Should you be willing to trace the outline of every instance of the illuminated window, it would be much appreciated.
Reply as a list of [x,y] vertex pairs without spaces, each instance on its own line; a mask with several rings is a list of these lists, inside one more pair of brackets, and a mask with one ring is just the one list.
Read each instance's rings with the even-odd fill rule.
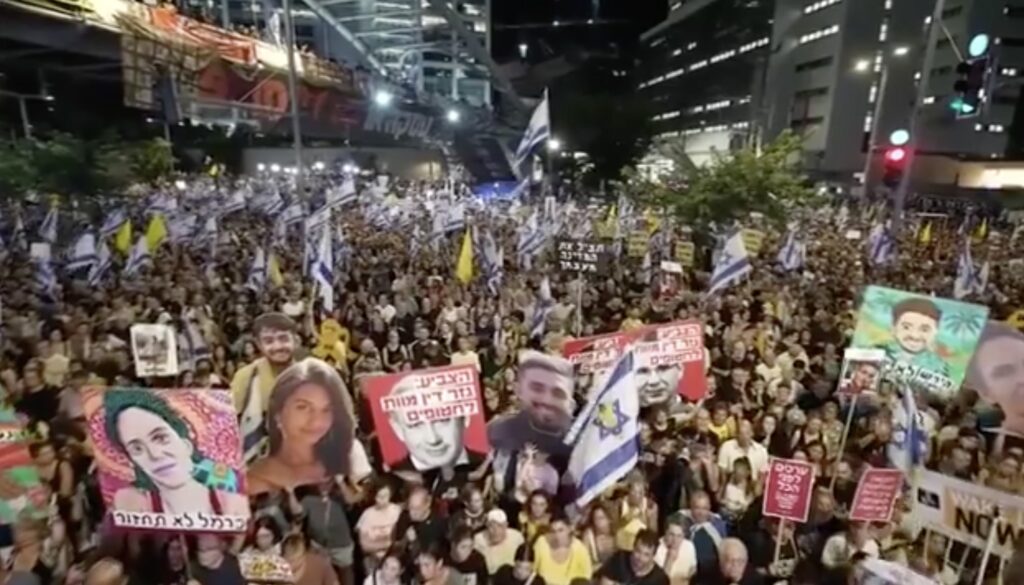
[[804,35],[800,36],[799,44],[804,44],[819,40],[826,37],[837,34],[839,30],[839,24],[834,24],[834,25],[820,29]]
[[804,14],[810,14],[824,9],[837,4],[843,0],[819,0],[805,6],[803,10]]

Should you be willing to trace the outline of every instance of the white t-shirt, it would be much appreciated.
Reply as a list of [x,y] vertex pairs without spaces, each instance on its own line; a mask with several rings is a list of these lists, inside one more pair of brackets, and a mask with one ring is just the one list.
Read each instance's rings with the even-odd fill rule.
[[746,449],[742,448],[737,439],[731,439],[722,444],[719,453],[718,465],[723,470],[727,472],[731,471],[736,460],[746,456],[750,464],[752,472],[757,476],[767,470],[769,457],[767,449],[762,445],[752,440]]
[[683,579],[691,579],[696,572],[697,568],[696,552],[694,544],[689,540],[683,540],[675,557],[670,567],[665,566],[668,554],[668,550],[664,543],[659,543],[655,556],[655,563],[664,570],[670,580]]

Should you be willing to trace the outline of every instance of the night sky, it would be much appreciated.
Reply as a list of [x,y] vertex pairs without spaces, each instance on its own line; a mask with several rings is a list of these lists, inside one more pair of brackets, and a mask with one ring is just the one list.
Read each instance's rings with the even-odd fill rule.
[[[518,45],[525,41],[529,46],[529,60],[535,61],[556,56],[573,49],[604,51],[617,48],[629,52],[640,33],[661,21],[667,13],[667,2],[663,0],[492,0],[494,30],[493,45],[495,57],[500,62],[518,58]],[[595,24],[587,25],[587,19],[595,18]],[[561,23],[557,28],[553,24],[555,19]]]

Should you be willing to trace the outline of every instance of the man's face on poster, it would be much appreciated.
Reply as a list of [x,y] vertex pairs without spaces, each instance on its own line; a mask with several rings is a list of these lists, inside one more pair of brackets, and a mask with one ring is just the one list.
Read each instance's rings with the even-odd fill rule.
[[466,418],[456,417],[435,420],[419,419],[407,412],[392,414],[392,426],[398,436],[404,443],[412,459],[426,470],[453,465],[462,452],[464,431],[466,426]]
[[664,363],[656,365],[649,363],[642,363],[635,372],[637,386],[642,406],[648,406],[667,402],[676,391],[682,375],[680,364]]
[[264,328],[258,333],[257,340],[258,345],[261,352],[271,363],[282,365],[288,364],[293,360],[295,349],[295,336],[289,331],[285,330]]
[[920,313],[906,312],[900,316],[894,326],[894,336],[901,347],[909,353],[916,354],[928,350],[933,344],[938,332],[938,322],[931,317]]
[[[1005,412],[1024,414],[1024,338],[1003,336],[983,343],[975,357],[981,373],[982,395],[990,402],[998,404]],[[1024,429],[1019,429],[1015,432],[1024,432]]]
[[877,377],[878,379],[878,368],[875,364],[869,363],[861,363],[856,365],[852,377],[852,385],[860,390],[871,390],[875,388]]
[[534,422],[539,426],[550,429],[567,429],[571,422],[571,380],[561,374],[546,368],[536,367],[528,367],[521,373],[518,396],[523,408]]

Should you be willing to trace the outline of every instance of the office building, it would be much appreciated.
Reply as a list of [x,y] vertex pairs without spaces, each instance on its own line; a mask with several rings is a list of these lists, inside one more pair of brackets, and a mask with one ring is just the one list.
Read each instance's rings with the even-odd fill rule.
[[[936,3],[922,0],[777,0],[766,106],[769,111],[766,133],[772,137],[788,127],[804,136],[806,165],[813,178],[847,183],[862,179],[868,145],[872,141],[872,184],[893,131],[910,128],[913,106],[927,51],[929,25]],[[937,155],[965,159],[998,159],[1010,155],[1022,156],[1020,141],[1013,141],[1013,127],[1024,129],[1024,113],[1021,106],[1020,80],[1024,79],[1024,5],[990,0],[943,0],[943,28],[938,33],[924,99],[918,114],[914,150],[923,156]],[[971,38],[983,32],[992,36],[989,92],[976,116],[959,118],[950,105],[956,98],[953,85],[959,77],[956,70]]]
[[688,0],[682,3],[672,2],[667,19],[641,36],[640,63],[636,70],[636,87],[650,105],[659,138],[683,137],[685,149],[695,164],[702,164],[712,158],[714,152],[725,152],[748,143],[754,136],[764,85],[770,39],[773,2],[769,0]]

